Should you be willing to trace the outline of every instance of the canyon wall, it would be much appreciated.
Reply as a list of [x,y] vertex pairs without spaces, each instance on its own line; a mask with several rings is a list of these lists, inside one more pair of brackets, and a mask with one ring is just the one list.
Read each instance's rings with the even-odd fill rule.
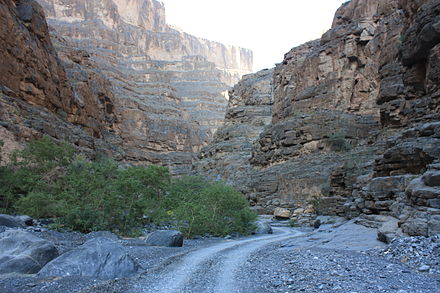
[[[433,163],[440,158],[440,145],[438,133],[439,113],[438,82],[437,78],[439,33],[438,26],[438,0],[406,1],[353,0],[342,5],[335,15],[332,27],[321,38],[292,49],[274,70],[270,90],[273,94],[271,122],[263,128],[250,132],[246,142],[235,144],[231,138],[244,135],[218,135],[214,143],[203,149],[195,166],[196,172],[225,180],[241,189],[259,213],[271,213],[278,207],[289,209],[293,218],[300,223],[309,222],[317,214],[370,217],[362,223],[379,226],[390,220],[403,232],[416,235],[433,234],[439,228],[437,203],[440,197],[437,181],[430,179],[438,175],[438,166]],[[253,117],[253,113],[237,120],[227,115],[226,126],[218,130],[219,134],[249,126],[248,120]],[[244,95],[255,92],[252,85],[246,85],[247,76],[242,82]],[[223,163],[238,160],[236,168]],[[225,146],[234,147],[238,152],[224,150]],[[235,108],[230,102],[228,112]],[[416,179],[428,170],[422,179]],[[241,161],[234,158],[239,153]]]
[[[104,153],[126,163],[135,164],[158,164],[169,166],[174,174],[181,174],[188,171],[194,153],[211,140],[217,128],[222,124],[227,102],[227,91],[243,74],[252,71],[252,51],[240,48],[221,44],[192,36],[166,24],[165,9],[161,2],[150,0],[107,0],[101,1],[71,0],[39,0],[43,10],[35,1],[4,1],[3,6],[10,10],[4,12],[19,29],[32,36],[35,40],[20,40],[20,45],[13,51],[1,52],[4,57],[23,66],[15,66],[12,73],[10,64],[3,64],[1,69],[9,72],[1,83],[16,93],[14,103],[25,101],[29,104],[41,106],[38,110],[53,114],[31,116],[40,124],[46,124],[47,120],[61,119],[67,128],[78,129],[81,134],[74,134],[54,128],[19,124],[15,128],[29,128],[35,138],[43,134],[70,141],[88,153]],[[28,48],[31,41],[35,41],[43,55],[36,56],[41,65],[33,70],[39,73],[30,76],[19,68],[33,68],[32,54],[26,59],[21,59],[22,48]],[[18,23],[13,17],[19,17],[22,9],[29,19],[39,19],[39,26],[45,26],[45,32],[36,32],[31,26]],[[22,141],[25,135],[16,129],[10,135],[11,140]],[[49,37],[44,15],[47,17],[50,33]],[[13,118],[1,117],[7,124]],[[54,83],[58,86],[58,93],[53,92]],[[1,32],[8,38],[8,29]],[[28,89],[33,84],[38,90]],[[19,22],[26,23],[22,17]],[[47,48],[40,46],[41,41]],[[7,41],[13,45],[14,40]]]

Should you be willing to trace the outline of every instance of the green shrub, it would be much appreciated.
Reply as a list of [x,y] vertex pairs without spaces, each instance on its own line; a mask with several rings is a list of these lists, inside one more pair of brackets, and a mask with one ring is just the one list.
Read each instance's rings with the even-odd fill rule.
[[208,234],[218,236],[225,236],[232,233],[248,234],[252,232],[254,228],[253,223],[257,216],[249,209],[247,201],[242,194],[231,187],[219,182],[215,183],[211,183],[195,177],[189,177],[177,180],[171,185],[165,204],[165,209],[167,209],[167,214],[173,217],[179,223],[181,231],[188,237],[196,235]]
[[350,151],[352,147],[350,143],[347,139],[345,134],[342,132],[337,132],[332,134],[329,138],[329,142],[331,150],[339,152],[345,152]]
[[4,145],[4,143],[1,139],[0,142],[0,166],[2,162],[2,155],[1,151]]
[[297,227],[298,225],[297,221],[295,219],[291,219],[288,221],[288,225],[291,227]]
[[2,212],[17,212],[27,214],[36,218],[47,217],[56,218],[55,227],[83,232],[109,230],[122,235],[133,236],[138,235],[145,223],[172,223],[189,237],[196,235],[208,234],[222,236],[233,233],[249,234],[253,229],[252,224],[256,216],[248,207],[248,203],[241,193],[222,183],[212,183],[193,177],[172,180],[167,168],[155,166],[120,168],[115,160],[104,158],[94,161],[87,160],[84,156],[74,154],[73,148],[65,143],[57,144],[47,137],[27,144],[24,150],[13,153],[11,164],[0,170],[0,192]]
[[56,199],[52,194],[36,192],[33,192],[28,195],[19,199],[15,206],[20,212],[24,214],[29,215],[35,218],[47,218],[56,217],[61,215],[61,205],[62,201]]
[[15,166],[28,169],[40,175],[44,173],[52,170],[57,167],[66,167],[73,161],[75,152],[74,148],[67,142],[56,143],[54,140],[47,136],[44,136],[40,139],[34,140],[28,143],[26,147],[23,150],[15,152],[12,156],[12,161]]
[[95,162],[91,162],[84,160],[79,160],[72,163],[66,176],[66,188],[62,195],[65,205],[64,205],[62,222],[65,226],[78,231],[86,232],[100,230],[110,230],[123,235],[136,235],[142,226],[145,211],[158,208],[160,198],[163,194],[170,176],[166,168],[154,166],[144,167],[132,167],[125,169],[119,169],[117,163],[110,159],[102,159]]
[[13,213],[17,211],[14,206],[17,201],[33,192],[56,193],[60,192],[61,184],[64,174],[64,168],[69,165],[73,158],[74,152],[73,147],[66,143],[56,143],[47,136],[43,138],[29,142],[24,149],[13,153],[10,158],[10,163],[6,166],[1,167],[0,172],[0,211],[7,213]]

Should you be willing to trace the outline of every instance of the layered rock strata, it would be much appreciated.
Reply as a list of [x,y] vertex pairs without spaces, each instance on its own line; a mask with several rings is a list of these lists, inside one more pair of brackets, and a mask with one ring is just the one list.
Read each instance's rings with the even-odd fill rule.
[[[227,178],[232,184],[241,185],[251,202],[259,212],[270,213],[277,207],[288,208],[296,219],[301,221],[316,213],[356,216],[362,214],[378,221],[377,228],[387,221],[383,231],[392,226],[399,230],[393,234],[430,235],[438,231],[436,203],[440,197],[436,186],[426,187],[425,179],[414,179],[431,167],[429,174],[433,174],[434,162],[439,159],[438,125],[439,117],[438,82],[437,78],[439,33],[438,28],[438,0],[415,1],[395,0],[386,2],[375,0],[362,1],[352,0],[341,7],[336,13],[332,27],[320,40],[310,42],[293,49],[285,55],[284,61],[275,68],[273,79],[273,95],[272,120],[259,135],[252,148],[252,156],[239,166],[247,165],[245,173],[234,173],[235,167],[227,172],[236,176]],[[202,152],[202,162],[197,165],[211,166],[198,173],[221,174],[226,168],[219,162],[212,164],[212,155]],[[226,138],[205,149],[228,143]],[[243,125],[238,121],[233,124],[237,130]]]
[[229,102],[227,111],[225,117],[224,125],[217,131],[212,142],[207,146],[202,149],[194,163],[194,167],[197,173],[214,180],[220,179],[232,184],[240,190],[246,193],[249,188],[249,176],[254,171],[250,163],[253,144],[258,138],[264,127],[271,122],[271,114],[273,101],[272,88],[272,80],[273,70],[263,70],[254,74],[244,76],[242,80],[229,91]]
[[[6,46],[3,55],[19,65],[4,64],[1,69],[12,67],[0,83],[9,88],[18,98],[43,107],[36,112],[47,111],[71,124],[70,129],[79,126],[83,134],[81,139],[70,139],[71,133],[58,133],[45,129],[37,129],[28,125],[20,125],[19,128],[29,127],[34,132],[48,134],[57,138],[65,138],[81,147],[85,146],[90,153],[103,152],[129,164],[162,164],[170,167],[175,175],[187,172],[194,153],[210,140],[222,121],[227,102],[226,90],[252,68],[252,52],[237,47],[227,46],[195,37],[166,25],[164,5],[154,0],[138,0],[134,1],[118,0],[94,1],[76,0],[62,1],[40,0],[51,28],[52,45],[48,34],[43,11],[36,2],[24,1],[4,1],[4,13],[19,30],[27,29],[24,33],[32,36],[30,40],[24,39],[21,45],[11,51]],[[37,45],[33,52],[21,59],[22,52],[14,52],[23,47],[31,47],[34,40]],[[14,44],[20,43],[4,30],[7,43]],[[33,69],[37,74],[28,73],[21,67]],[[40,117],[42,123],[55,118]],[[14,132],[15,137],[20,138],[26,135]],[[45,31],[36,31],[41,25]],[[18,24],[14,17],[21,18]],[[96,145],[104,145],[100,150]],[[11,121],[2,118],[7,124]],[[39,65],[33,68],[33,62]]]
[[[321,40],[313,41],[293,49],[285,55],[284,61],[275,68],[273,78],[273,93],[274,99],[271,124],[265,127],[252,147],[252,153],[249,161],[252,170],[246,178],[246,193],[255,209],[263,213],[271,213],[275,207],[289,208],[293,212],[310,212],[317,209],[317,199],[323,197],[323,189],[333,168],[355,157],[358,165],[370,160],[374,150],[369,147],[369,132],[378,128],[379,112],[375,105],[378,82],[376,56],[371,55],[372,47],[370,42],[374,34],[373,18],[363,15],[352,18],[350,23],[336,20],[331,30],[325,34]],[[351,151],[340,151],[338,147],[333,145],[334,139],[349,147]],[[330,199],[327,204],[322,203],[321,207],[331,209],[332,201],[340,199]]]

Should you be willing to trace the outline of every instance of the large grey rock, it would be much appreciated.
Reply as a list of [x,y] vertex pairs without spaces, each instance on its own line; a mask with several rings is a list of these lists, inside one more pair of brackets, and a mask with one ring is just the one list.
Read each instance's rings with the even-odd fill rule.
[[267,222],[262,221],[258,221],[256,224],[256,227],[255,234],[273,234],[273,231],[271,225]]
[[3,226],[11,228],[23,228],[26,226],[22,218],[14,216],[2,214],[0,214],[0,226]]
[[153,232],[148,235],[147,236],[145,240],[147,244],[147,245],[154,246],[176,247],[182,247],[183,245],[183,236],[181,232],[172,230],[160,230]]
[[130,257],[122,245],[110,239],[99,237],[90,240],[75,249],[68,252],[55,259],[49,263],[40,271],[39,276],[45,277],[50,276],[84,276],[106,278],[111,279],[130,276],[138,271],[138,264]]
[[423,175],[423,179],[424,183],[428,186],[440,186],[440,171],[436,170],[431,170],[433,171],[427,172]]
[[25,231],[13,230],[9,230],[0,234],[0,274],[15,273],[31,274],[36,273],[47,263],[58,256],[58,252],[53,243],[35,236]]

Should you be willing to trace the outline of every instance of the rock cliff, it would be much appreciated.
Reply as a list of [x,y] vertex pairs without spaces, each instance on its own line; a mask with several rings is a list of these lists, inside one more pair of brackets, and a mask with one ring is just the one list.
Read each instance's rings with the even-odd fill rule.
[[[33,1],[2,1],[2,16],[20,33],[10,34],[12,30],[1,30],[6,42],[10,47],[2,46],[2,63],[2,84],[16,94],[3,93],[9,98],[8,107],[17,108],[12,104],[24,101],[41,108],[22,106],[32,112],[31,119],[25,113],[18,114],[16,118],[1,117],[2,122],[9,123],[13,121],[16,129],[9,135],[17,140],[30,138],[19,130],[27,128],[34,137],[42,134],[48,134],[56,138],[69,140],[88,153],[105,153],[127,163],[136,164],[162,164],[170,167],[175,174],[187,172],[194,153],[211,140],[213,134],[222,123],[227,101],[227,89],[252,69],[252,52],[237,47],[227,46],[192,36],[166,24],[165,8],[160,2],[152,0],[108,0],[100,1],[70,0],[66,1],[38,0],[43,9]],[[26,116],[41,126],[15,122]],[[63,120],[54,127],[43,126],[58,119]],[[50,30],[50,38],[44,17],[46,15]],[[56,128],[64,125],[74,132]],[[20,48],[29,48],[28,54]]]
[[[243,127],[248,127],[254,112],[238,120],[226,115],[226,125],[219,130],[214,143],[204,148],[199,156],[201,161],[196,163],[196,172],[226,180],[242,189],[258,212],[271,214],[276,207],[288,208],[299,223],[310,221],[315,213],[354,216],[361,214],[374,218],[378,226],[393,218],[398,228],[411,235],[430,235],[439,229],[439,212],[437,204],[440,197],[438,183],[426,178],[436,178],[440,148],[438,132],[439,111],[438,50],[439,37],[438,22],[439,0],[414,1],[396,0],[390,1],[368,0],[353,0],[342,5],[335,15],[332,27],[321,38],[292,49],[274,70],[272,81],[273,102],[271,121],[263,128],[250,132],[246,142],[243,135],[236,132]],[[252,84],[246,84],[248,77],[241,82],[241,93],[254,93]],[[230,103],[228,113],[236,107]],[[241,143],[236,143],[236,136],[241,137]],[[225,164],[232,161],[238,164]]]

